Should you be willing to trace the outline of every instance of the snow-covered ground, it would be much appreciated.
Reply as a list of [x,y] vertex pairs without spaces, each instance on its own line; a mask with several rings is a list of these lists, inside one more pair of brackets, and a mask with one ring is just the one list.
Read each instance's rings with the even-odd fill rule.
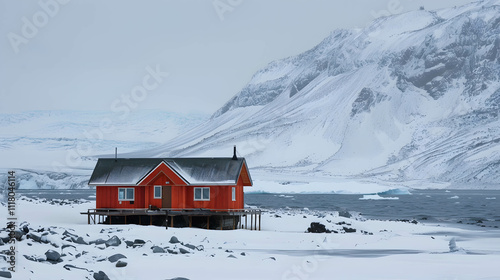
[[[95,202],[85,201],[77,203],[51,203],[21,198],[17,203],[18,224],[29,230],[16,244],[16,272],[12,274],[13,279],[97,279],[101,270],[111,279],[324,279],[500,279],[497,266],[500,261],[500,230],[475,228],[458,228],[446,225],[427,224],[406,222],[365,220],[361,217],[344,217],[335,212],[316,212],[308,210],[270,210],[263,213],[261,231],[239,230],[224,231],[187,228],[166,228],[155,226],[123,225],[88,225],[86,216],[78,214],[96,206]],[[312,222],[320,222],[335,233],[305,233]],[[120,241],[118,246],[96,245],[95,240]],[[9,245],[1,245],[1,260]],[[47,254],[56,260],[48,263],[46,254],[50,250],[56,251]],[[6,215],[0,215],[0,223],[7,224]],[[6,206],[1,206],[0,211],[7,214]],[[5,230],[0,233],[0,237],[8,236]],[[181,243],[171,243],[175,236]],[[2,262],[3,271],[9,265]]]

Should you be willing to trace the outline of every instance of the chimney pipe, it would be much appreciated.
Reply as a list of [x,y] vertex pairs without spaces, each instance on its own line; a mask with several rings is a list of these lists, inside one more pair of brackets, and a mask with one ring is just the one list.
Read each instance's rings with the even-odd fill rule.
[[238,159],[236,155],[236,145],[234,145],[233,151],[233,155],[232,160],[237,160]]
[[117,160],[117,147],[115,147],[115,163]]

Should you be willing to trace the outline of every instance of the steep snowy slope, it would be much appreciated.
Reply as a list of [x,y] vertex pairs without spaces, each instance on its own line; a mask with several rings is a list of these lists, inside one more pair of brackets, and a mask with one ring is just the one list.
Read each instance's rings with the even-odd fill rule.
[[451,183],[455,186],[491,186],[499,183],[500,145],[500,122],[498,116],[500,105],[500,0],[479,2],[460,7],[436,11],[421,10],[375,20],[370,26],[362,30],[337,30],[316,47],[300,55],[273,62],[256,73],[248,85],[212,116],[208,122],[154,150],[142,151],[140,156],[219,156],[228,154],[233,144],[237,145],[240,154],[248,158],[251,167],[274,171],[285,170],[300,172],[368,177],[394,181],[426,180]]
[[134,111],[126,118],[122,118],[115,113],[102,111],[31,111],[22,113],[6,114],[0,114],[0,126],[2,130],[0,137],[0,181],[3,182],[8,170],[15,170],[20,188],[68,188],[87,187],[88,180],[96,161],[96,156],[113,154],[114,148],[118,147],[119,154],[130,152],[157,146],[206,120],[209,116],[192,114],[177,114],[160,111]]

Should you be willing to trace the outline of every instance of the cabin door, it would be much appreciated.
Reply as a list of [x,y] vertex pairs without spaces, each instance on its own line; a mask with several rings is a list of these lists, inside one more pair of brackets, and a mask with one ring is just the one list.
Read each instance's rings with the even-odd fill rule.
[[162,208],[171,208],[171,186],[162,186]]

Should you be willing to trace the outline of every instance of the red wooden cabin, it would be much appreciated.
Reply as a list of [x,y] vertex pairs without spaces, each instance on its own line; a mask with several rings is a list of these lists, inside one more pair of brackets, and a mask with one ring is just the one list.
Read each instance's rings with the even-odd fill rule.
[[176,210],[197,209],[225,211],[244,209],[244,186],[252,186],[252,182],[245,159],[234,156],[230,158],[99,158],[88,185],[96,186],[96,209],[161,209]]

